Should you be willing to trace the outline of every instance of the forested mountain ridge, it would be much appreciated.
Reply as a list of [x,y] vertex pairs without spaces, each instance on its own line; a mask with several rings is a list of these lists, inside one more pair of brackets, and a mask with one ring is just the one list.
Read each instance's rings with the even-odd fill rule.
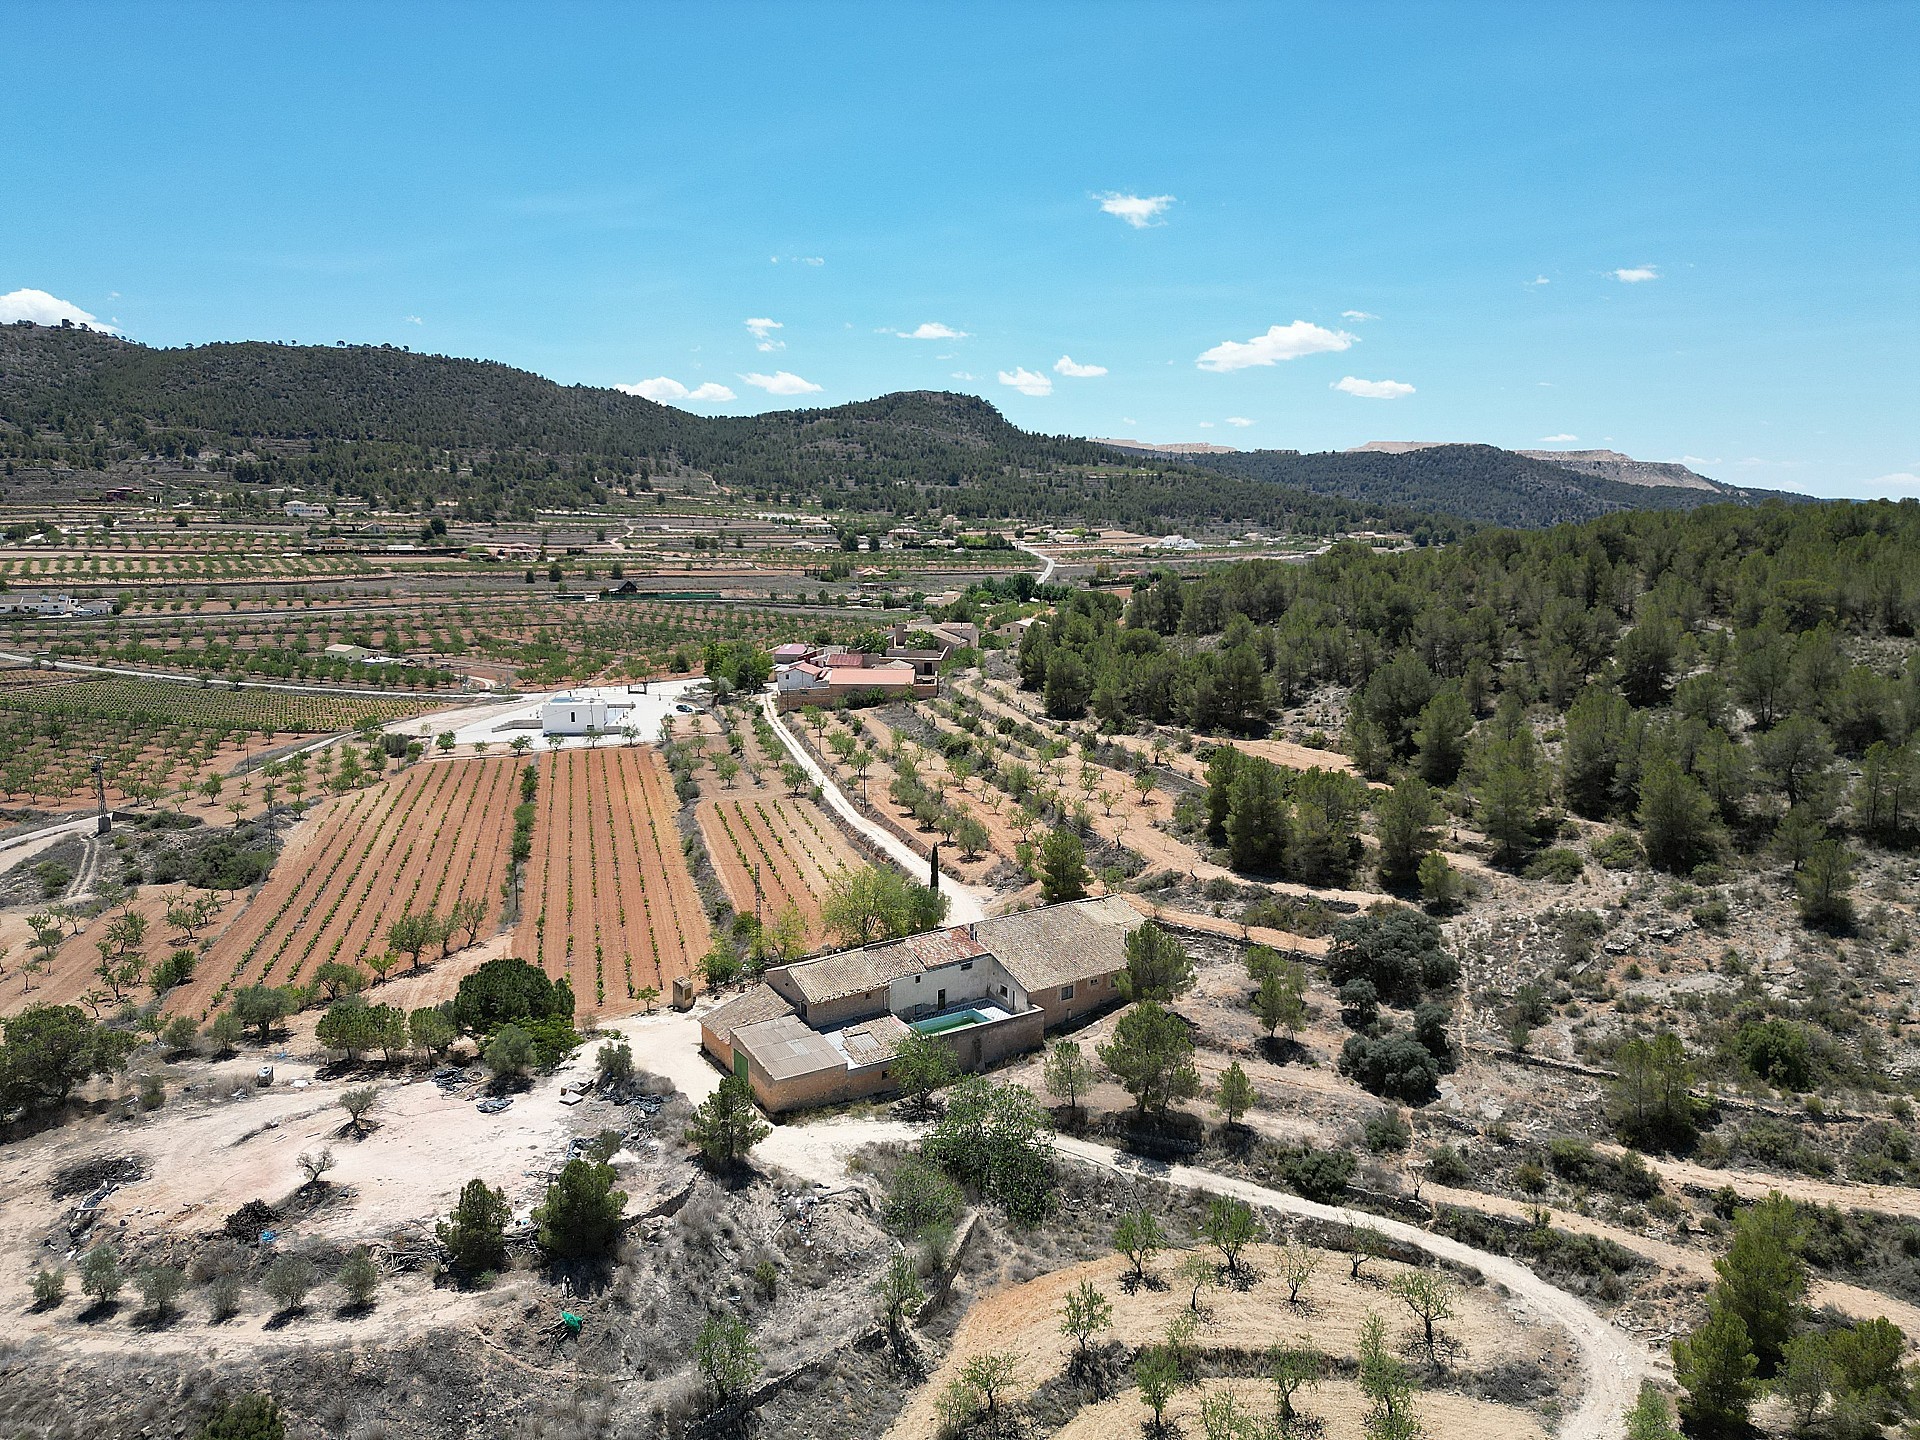
[[66,465],[121,484],[142,456],[218,452],[240,500],[265,506],[267,486],[296,486],[317,497],[356,496],[379,505],[418,509],[449,499],[470,519],[529,515],[533,509],[592,505],[665,474],[697,470],[742,495],[771,504],[815,500],[847,514],[912,515],[934,508],[970,519],[1020,518],[1106,522],[1150,533],[1222,522],[1317,533],[1369,528],[1453,533],[1436,515],[1531,527],[1625,508],[1699,503],[1703,494],[1616,485],[1490,447],[1451,446],[1405,455],[1242,455],[1169,457],[1021,430],[976,396],[909,391],[840,406],[737,417],[703,417],[604,387],[565,386],[499,363],[420,354],[387,346],[295,346],[251,341],[162,350],[82,329],[0,326],[0,451],[18,479]]
[[1534,456],[1483,445],[1442,444],[1395,453],[1373,450],[1301,454],[1290,451],[1258,451],[1188,457],[1187,464],[1221,473],[1361,501],[1404,506],[1497,525],[1533,528],[1635,509],[1682,509],[1715,502],[1746,504],[1780,496],[1730,487],[1664,486],[1625,483]]
[[1432,519],[1397,506],[1317,496],[1248,479],[1192,471],[1155,457],[1126,457],[1086,440],[1022,432],[978,397],[909,391],[837,407],[738,417],[701,417],[611,389],[561,385],[498,363],[425,355],[385,346],[293,346],[250,341],[160,350],[78,328],[0,327],[0,452],[23,474],[37,464],[112,472],[144,455],[219,451],[246,497],[252,486],[295,485],[321,497],[355,495],[381,505],[421,508],[447,498],[473,519],[530,514],[534,508],[600,504],[618,490],[643,489],[657,476],[693,469],[748,497],[776,504],[814,499],[843,514],[908,515],[936,508],[968,518],[1025,517],[1114,523],[1150,533],[1222,520],[1322,534],[1367,527],[1411,529]]

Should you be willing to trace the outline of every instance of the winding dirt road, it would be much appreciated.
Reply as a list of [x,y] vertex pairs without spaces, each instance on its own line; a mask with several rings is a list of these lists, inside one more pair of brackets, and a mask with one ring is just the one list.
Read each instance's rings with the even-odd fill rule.
[[[1579,1404],[1563,1421],[1559,1434],[1580,1439],[1621,1434],[1642,1380],[1653,1375],[1653,1362],[1643,1344],[1618,1329],[1584,1301],[1546,1281],[1518,1261],[1486,1252],[1405,1223],[1320,1203],[1196,1167],[1150,1161],[1075,1137],[1055,1136],[1056,1153],[1120,1175],[1151,1179],[1193,1190],[1233,1196],[1270,1211],[1342,1225],[1371,1225],[1384,1235],[1439,1259],[1476,1269],[1560,1325],[1580,1349],[1587,1381]],[[756,1158],[826,1184],[844,1182],[846,1156],[867,1144],[911,1141],[919,1127],[894,1120],[855,1119],[781,1125],[755,1150]]]

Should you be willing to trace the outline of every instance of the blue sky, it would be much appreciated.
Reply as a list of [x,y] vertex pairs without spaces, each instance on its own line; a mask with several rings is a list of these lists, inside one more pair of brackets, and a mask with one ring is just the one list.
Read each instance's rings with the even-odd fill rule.
[[1920,494],[1920,4],[1249,5],[110,6],[69,3],[7,7],[8,80],[0,92],[0,315],[80,311],[153,345],[245,338],[372,341],[501,360],[568,382],[637,386],[703,414],[842,402],[905,388],[965,389],[1038,431],[1321,450],[1382,438],[1479,440],[1514,447],[1602,447],[1693,464],[1718,479],[1826,494]]

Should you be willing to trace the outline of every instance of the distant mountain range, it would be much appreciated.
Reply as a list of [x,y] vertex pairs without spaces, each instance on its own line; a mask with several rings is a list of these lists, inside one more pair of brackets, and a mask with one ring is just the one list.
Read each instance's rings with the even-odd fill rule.
[[1355,453],[1238,452],[1216,445],[1157,446],[1026,433],[977,396],[907,391],[840,406],[737,417],[703,417],[610,389],[564,385],[494,362],[425,355],[390,346],[299,346],[247,341],[163,350],[78,328],[0,325],[0,494],[15,501],[140,489],[170,467],[223,489],[229,505],[266,510],[289,498],[359,497],[379,506],[424,510],[448,501],[466,518],[527,518],[537,510],[600,504],[616,493],[643,494],[657,480],[695,472],[752,501],[784,505],[813,500],[859,525],[938,510],[968,519],[1085,520],[1153,533],[1223,524],[1322,534],[1372,528],[1449,535],[1459,520],[1536,527],[1631,508],[1665,508],[1761,498],[1687,472],[1598,451],[1526,455],[1477,445],[1376,445]]
[[[1612,450],[1522,450],[1511,452],[1595,478],[1623,484],[1660,488],[1696,489],[1734,497],[1745,493],[1734,487],[1722,485],[1677,462],[1642,461]],[[1404,454],[1441,447],[1451,442],[1405,441],[1372,441],[1343,453]]]

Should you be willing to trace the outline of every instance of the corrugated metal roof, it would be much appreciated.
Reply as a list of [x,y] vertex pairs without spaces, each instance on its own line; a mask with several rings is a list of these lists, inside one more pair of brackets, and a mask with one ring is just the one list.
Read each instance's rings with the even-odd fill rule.
[[774,1081],[783,1081],[826,1070],[846,1070],[846,1060],[827,1038],[790,1014],[735,1028],[732,1044],[744,1052]]

